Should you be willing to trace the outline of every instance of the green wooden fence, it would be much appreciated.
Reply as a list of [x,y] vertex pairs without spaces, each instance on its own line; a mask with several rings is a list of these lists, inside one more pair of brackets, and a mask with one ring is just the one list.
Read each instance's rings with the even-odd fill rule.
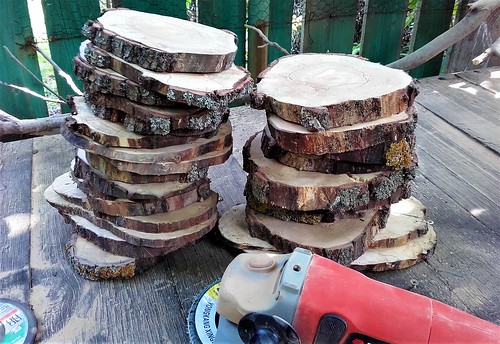
[[[302,11],[297,18],[297,8],[294,12],[294,0],[114,0],[111,4],[115,7],[122,7],[197,21],[204,24],[233,31],[238,37],[238,53],[235,60],[236,64],[246,66],[255,77],[268,63],[284,54],[271,47],[257,48],[264,43],[255,32],[244,27],[245,23],[258,27],[273,41],[290,51],[292,47],[292,30],[299,30],[302,38],[301,52],[331,52],[350,53],[353,48],[357,16],[363,18],[360,47],[360,54],[375,62],[385,64],[400,58],[402,37],[408,12],[408,1],[415,4],[415,0],[365,0],[363,8],[359,8],[359,0],[306,0]],[[51,56],[70,75],[72,70],[72,60],[83,37],[80,31],[85,21],[98,17],[103,0],[41,0]],[[0,14],[3,28],[0,32],[0,44],[8,47],[35,75],[41,76],[36,53],[32,46],[33,38],[27,6],[27,0],[0,0],[3,10]],[[417,49],[449,28],[455,0],[419,0],[413,24],[413,32],[409,45],[409,50]],[[0,85],[0,109],[20,118],[31,118],[47,116],[47,108],[44,102],[7,87]],[[44,90],[26,73],[16,66],[3,49],[0,49],[0,81],[27,87],[42,94]],[[442,54],[409,73],[415,77],[438,75],[441,66]],[[72,93],[63,80],[56,77],[58,93],[65,97]],[[291,23],[295,12],[295,23]]]

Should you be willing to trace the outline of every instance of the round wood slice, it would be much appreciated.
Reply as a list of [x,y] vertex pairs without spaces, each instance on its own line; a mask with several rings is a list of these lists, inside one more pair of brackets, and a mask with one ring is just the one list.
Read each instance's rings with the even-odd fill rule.
[[[115,181],[107,180],[97,173],[83,161],[77,158],[71,163],[71,168],[73,172],[73,177],[82,180],[86,188],[91,188],[91,193],[100,194],[116,198],[123,198],[137,201],[154,200],[154,201],[178,195],[182,195],[194,191],[200,198],[206,198],[206,190],[208,190],[210,182],[208,178],[201,178],[192,182],[174,181],[170,181],[159,183],[132,184]],[[79,167],[75,167],[78,163]]]
[[[248,71],[241,67],[234,66],[218,73],[201,74],[191,73],[170,73],[149,71],[135,64],[130,63],[87,42],[81,44],[86,44],[84,56],[90,64],[100,68],[104,66],[143,86],[144,88],[163,95],[168,99],[175,102],[208,109],[218,109],[227,107],[232,101],[249,94],[253,89],[253,80]],[[109,61],[109,65],[103,65],[105,61]]]
[[362,174],[329,174],[300,171],[279,163],[275,160],[266,158],[260,148],[261,132],[250,138],[245,145],[243,152],[245,171],[249,173],[247,183],[247,193],[250,192],[260,202],[291,210],[307,211],[322,210],[328,210],[334,212],[357,211],[387,205],[409,197],[409,184],[415,174],[415,166],[397,171],[390,171]]
[[262,250],[272,252],[278,252],[272,245],[265,241],[250,235],[245,218],[245,212],[246,204],[241,204],[228,209],[220,218],[218,224],[218,229],[221,236],[225,239],[227,244],[239,250]]
[[432,226],[429,226],[428,232],[424,235],[410,240],[404,245],[387,248],[370,248],[360,257],[351,263],[351,268],[362,271],[384,271],[404,269],[412,266],[430,257],[434,251],[437,241],[436,234]]
[[93,114],[101,118],[117,122],[123,123],[126,130],[141,134],[152,135],[166,135],[169,133],[179,136],[194,136],[209,133],[216,131],[220,124],[228,120],[229,109],[210,110],[184,106],[178,107],[160,107],[148,106],[133,102],[122,97],[110,96],[100,93],[90,93],[86,92],[85,98],[91,109]]
[[169,99],[165,96],[149,90],[133,81],[126,78],[120,74],[110,69],[98,68],[89,64],[82,55],[77,56],[73,59],[74,65],[73,71],[76,77],[83,81],[86,90],[95,93],[99,92],[116,96],[124,97],[132,101],[147,105],[162,106],[174,106],[175,102]]
[[[131,184],[138,184],[161,183],[176,181],[181,182],[193,182],[202,178],[205,178],[208,174],[208,167],[198,168],[195,166],[187,173],[176,173],[161,175],[156,175],[140,174],[119,170],[109,160],[98,155],[86,154],[82,149],[77,149],[77,155],[75,158],[75,174],[80,173],[84,173],[82,161],[89,166],[91,170],[103,178],[107,180],[115,182],[116,181]],[[77,172],[77,170],[81,170],[81,172]]]
[[403,112],[413,103],[417,90],[410,76],[402,71],[389,68],[352,55],[330,54],[297,54],[283,57],[275,61],[259,75],[257,89],[253,96],[254,107],[274,113],[288,121],[297,123],[312,131],[324,130],[371,121]]
[[[86,201],[83,207],[98,212],[113,216],[144,216],[168,212],[178,210],[205,199],[210,195],[209,180],[201,180],[196,182],[182,190],[165,190],[169,188],[163,188],[166,192],[163,196],[146,199],[136,200],[132,200],[125,198],[119,198],[106,195],[99,192],[94,189],[81,179],[74,180],[67,173],[55,179],[53,186],[56,192],[63,194],[65,189],[70,188],[74,188],[73,183],[77,185],[78,189],[82,191],[86,196]],[[163,187],[161,183],[159,189]]]
[[[96,212],[104,219],[118,226],[127,228],[142,232],[151,233],[164,233],[178,231],[198,224],[212,217],[217,211],[218,194],[214,192],[210,192],[206,199],[198,202],[191,203],[185,207],[167,212],[141,216],[117,216],[109,215],[104,212],[98,212],[99,211],[91,206],[98,203],[97,199],[93,197],[93,202],[90,202],[88,197],[82,190],[78,189],[77,185],[67,173],[55,179],[52,185],[53,189],[56,193],[67,201],[84,209]],[[111,212],[116,211],[120,209],[120,204],[115,203],[114,210],[111,205],[106,206],[104,202],[100,202],[99,207]],[[121,204],[121,209],[125,208],[125,204]]]
[[76,233],[80,236],[96,245],[103,250],[116,255],[121,255],[133,258],[151,258],[164,256],[171,251],[161,248],[155,248],[133,245],[127,242],[123,239],[115,235],[109,231],[100,227],[83,217],[75,215],[68,215],[63,213],[62,214],[67,222],[72,225]]
[[180,72],[203,73],[220,72],[231,67],[237,50],[237,36],[230,32],[203,25],[198,23],[166,16],[124,9],[114,9],[107,11],[95,21],[87,21],[82,30],[84,35],[100,47],[144,68],[160,72]]
[[[90,106],[85,103],[83,97],[74,97],[74,106],[75,114],[67,118],[65,124],[70,131],[78,134],[107,147],[140,148],[149,149],[153,149],[190,143],[200,138],[205,138],[200,136],[205,133],[199,132],[193,133],[198,136],[179,136],[175,135],[166,128],[165,135],[142,135],[128,130],[120,123],[115,123],[105,119],[95,116]],[[209,137],[213,137],[213,131],[211,131]]]
[[[224,163],[231,155],[232,151],[232,146],[228,146],[221,151],[210,152],[189,160],[178,162],[161,162],[157,163],[121,161],[113,160],[102,156],[87,152],[86,156],[91,166],[100,170],[103,169],[108,169],[109,165],[112,164],[115,170],[129,172],[142,175],[157,175],[180,174],[185,174],[197,176],[201,168],[202,172],[207,167]],[[114,175],[113,179],[118,180],[124,176],[119,175]],[[94,167],[104,163],[104,167]],[[102,162],[96,163],[96,159]]]
[[271,135],[282,149],[294,153],[320,155],[341,153],[364,149],[383,143],[395,143],[400,141],[413,134],[415,129],[417,120],[415,108],[411,107],[406,111],[392,116],[379,119],[373,121],[336,128],[324,131],[310,132],[304,127],[300,125],[286,121],[279,117],[274,115],[268,115],[268,128]]
[[[146,136],[142,136],[126,131],[122,127],[122,132],[117,131],[111,126],[118,124],[105,121],[109,124],[107,128],[102,127],[98,136],[97,133],[91,135],[93,138],[81,135],[67,126],[61,125],[61,135],[69,142],[73,145],[88,152],[106,157],[110,159],[145,164],[178,163],[196,158],[208,153],[217,153],[222,151],[227,148],[232,146],[231,126],[230,122],[224,123],[220,128],[217,134],[210,138],[198,138],[188,143],[174,145],[155,148],[143,148],[140,146],[142,138],[146,142],[155,143],[156,139]],[[119,144],[121,147],[112,147]],[[97,117],[93,116],[97,120],[101,120]],[[94,136],[97,141],[93,140]]]
[[215,212],[211,218],[196,225],[177,231],[165,233],[148,233],[134,230],[118,226],[87,210],[76,204],[67,201],[53,190],[51,185],[45,191],[44,195],[47,201],[64,216],[71,215],[75,215],[83,217],[98,226],[109,231],[129,243],[136,246],[142,246],[150,248],[157,248],[162,249],[161,255],[171,252],[199,239],[213,229],[217,221],[217,213]]
[[73,233],[65,247],[67,257],[73,269],[84,278],[95,281],[114,279],[126,279],[134,277],[157,263],[159,259],[153,258],[133,258],[125,256],[113,254],[103,250],[98,246],[83,238]]
[[390,214],[385,227],[380,230],[375,236],[370,244],[370,248],[386,248],[404,245],[411,240],[426,234],[428,230],[428,225],[426,213],[426,209],[420,201],[413,197],[410,198],[391,205],[390,210]]
[[[256,199],[250,190],[245,192],[247,202],[247,206],[257,212],[274,217],[281,220],[299,222],[308,224],[327,223],[331,223],[341,219],[355,219],[364,217],[369,210],[361,210],[357,211],[349,210],[332,211],[328,210],[304,211],[290,210],[267,203],[263,203]],[[389,205],[384,206],[379,206],[378,209],[382,212],[379,218],[382,223],[379,224],[380,228],[384,227],[389,216]]]
[[[291,152],[281,148],[270,134],[267,127],[266,127],[262,136],[261,148],[265,157],[276,160],[285,165],[292,167],[301,171],[307,171],[333,174],[348,173],[366,173],[392,170],[403,167],[412,161],[416,164],[417,160],[415,145],[415,134],[410,134],[400,141],[395,144],[391,142],[383,142],[363,149],[344,152],[318,155],[314,154],[304,154]],[[394,158],[389,160],[385,157],[389,156]]]
[[339,220],[333,223],[323,223],[312,225],[295,222],[282,221],[273,217],[258,213],[247,207],[246,212],[246,218],[250,234],[268,242],[281,252],[291,252],[297,247],[302,247],[344,265],[348,265],[354,260],[362,255],[368,247],[369,243],[378,230],[378,211],[373,209],[367,212],[363,218]]

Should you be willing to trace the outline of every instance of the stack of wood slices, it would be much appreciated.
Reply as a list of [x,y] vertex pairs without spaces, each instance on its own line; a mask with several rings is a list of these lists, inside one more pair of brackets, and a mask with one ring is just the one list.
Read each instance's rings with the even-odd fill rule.
[[45,192],[46,199],[77,229],[66,248],[73,267],[81,274],[90,279],[129,277],[156,263],[160,257],[200,238],[216,225],[218,194],[211,191],[207,171],[209,166],[223,163],[232,153],[231,125],[228,119],[228,103],[252,91],[253,83],[247,71],[232,64],[236,51],[235,36],[231,33],[179,19],[121,9],[108,11],[95,21],[89,21],[82,29],[87,38],[74,60],[74,72],[84,83],[85,95],[72,98],[73,114],[61,128],[61,134],[78,150],[69,173],[59,176]]
[[296,247],[303,247],[342,264],[356,269],[377,271],[407,267],[416,263],[432,253],[436,242],[435,233],[428,223],[423,205],[414,198],[410,198],[410,184],[415,175],[417,160],[415,149],[416,110],[413,104],[417,91],[410,76],[403,72],[385,67],[354,56],[331,54],[304,54],[284,57],[276,61],[260,74],[257,89],[253,96],[254,107],[267,110],[267,128],[248,139],[244,151],[244,168],[248,175],[245,193],[248,204],[233,208],[222,217],[219,224],[220,233],[237,248],[250,250],[261,249],[289,252]]

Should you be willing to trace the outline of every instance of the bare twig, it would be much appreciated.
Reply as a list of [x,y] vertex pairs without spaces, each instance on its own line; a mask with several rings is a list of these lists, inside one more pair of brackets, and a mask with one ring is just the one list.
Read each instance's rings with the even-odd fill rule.
[[33,47],[52,65],[54,69],[66,82],[73,91],[74,92],[78,95],[83,95],[83,94],[74,82],[70,75],[65,72],[47,55],[36,44],[33,44]]
[[3,47],[9,55],[20,67],[26,71],[40,84],[50,92],[56,96],[58,98],[64,102],[66,100],[54,91],[47,85],[36,76],[20,61],[16,58],[6,46],[3,46]]
[[5,142],[18,140],[26,138],[47,135],[57,134],[61,125],[65,120],[69,114],[61,114],[44,118],[32,119],[27,119],[21,120],[14,117],[1,110],[0,111],[0,142]]
[[472,60],[473,65],[478,65],[482,63],[488,58],[492,55],[496,55],[496,56],[500,57],[500,36],[494,43],[481,54]]
[[469,4],[469,11],[466,16],[455,25],[448,30],[420,48],[409,54],[403,58],[386,65],[390,67],[407,71],[412,69],[426,62],[459,41],[463,39],[471,33],[493,13],[500,8],[500,0],[479,0],[476,2]]
[[19,90],[26,93],[30,95],[41,99],[47,102],[53,102],[58,103],[65,104],[66,102],[59,99],[55,99],[46,97],[39,94],[25,87],[17,86],[19,85],[10,84],[0,81],[0,85],[1,85],[15,89]]
[[278,44],[279,43],[273,42],[271,42],[267,37],[261,30],[256,27],[246,24],[244,26],[249,29],[251,29],[257,32],[259,36],[263,39],[264,42],[267,42],[263,45],[257,47],[260,48],[262,48],[266,46],[271,46],[276,48],[282,52],[286,55],[289,55],[289,52]]

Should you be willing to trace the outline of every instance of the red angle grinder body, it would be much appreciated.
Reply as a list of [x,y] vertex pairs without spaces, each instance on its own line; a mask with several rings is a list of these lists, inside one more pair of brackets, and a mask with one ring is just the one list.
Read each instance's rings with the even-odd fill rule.
[[[217,312],[223,321],[219,326],[214,343],[241,343],[236,324],[247,314],[257,312],[276,316],[291,324],[302,343],[457,343],[498,343],[500,336],[500,327],[430,298],[373,280],[360,273],[303,249],[297,249],[289,255],[255,254],[242,254],[235,258],[226,270],[222,279],[217,304]],[[298,343],[281,338],[276,343]]]

